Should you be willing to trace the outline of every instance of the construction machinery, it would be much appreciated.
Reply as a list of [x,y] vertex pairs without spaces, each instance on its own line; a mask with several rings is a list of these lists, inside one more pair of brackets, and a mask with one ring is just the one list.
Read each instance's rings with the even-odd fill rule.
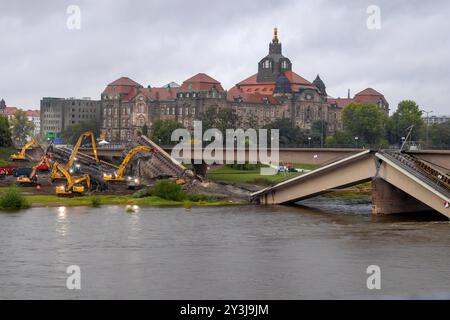
[[[98,164],[100,162],[97,151],[95,139],[93,132],[88,131],[81,134],[72,152],[68,161],[63,168],[71,174],[75,172],[77,168],[77,165],[73,163],[76,161],[76,157],[84,139],[85,138],[91,138],[92,147],[95,159]],[[52,181],[61,179],[65,179],[65,176],[61,174],[60,170],[53,166],[52,171],[50,177]]]
[[38,142],[33,138],[23,146],[20,152],[10,155],[10,159],[13,161],[25,161],[27,160],[26,155],[26,150],[30,148],[30,147],[34,145],[39,147],[40,146]]
[[[103,179],[108,182],[121,182],[125,181],[124,172],[126,167],[136,153],[141,152],[152,152],[153,148],[147,146],[143,146],[141,145],[136,147],[135,147],[129,151],[127,155],[124,158],[118,170],[112,174],[105,174],[103,175]],[[139,178],[135,178],[129,177],[129,181],[130,179],[132,184],[139,184]]]
[[37,183],[37,174],[36,176],[37,171],[44,167],[48,168],[52,167],[46,155],[44,155],[40,162],[32,168],[31,174],[27,175],[21,175],[16,178],[16,182],[20,184],[21,185],[33,185]]
[[[90,176],[86,175],[79,177],[75,178],[71,176],[69,172],[62,166],[57,162],[54,163],[54,168],[64,176],[66,180],[66,185],[60,185],[56,187],[56,194],[59,196],[65,196],[80,195],[84,194],[86,190],[90,188]],[[82,185],[81,182],[84,182],[86,186]]]

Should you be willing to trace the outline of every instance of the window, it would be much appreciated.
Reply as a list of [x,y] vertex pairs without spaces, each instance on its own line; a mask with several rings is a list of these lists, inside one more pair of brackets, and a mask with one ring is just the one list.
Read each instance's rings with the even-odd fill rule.
[[265,60],[263,63],[263,68],[267,69],[271,68],[271,64],[270,60]]

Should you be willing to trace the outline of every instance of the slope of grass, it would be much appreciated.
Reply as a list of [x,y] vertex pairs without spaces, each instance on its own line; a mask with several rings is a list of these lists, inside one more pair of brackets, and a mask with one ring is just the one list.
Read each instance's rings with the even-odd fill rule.
[[[59,197],[55,195],[26,195],[25,198],[32,206],[89,206],[112,205],[129,205],[152,206],[180,206],[184,205],[184,201],[176,201],[163,199],[159,197],[152,196],[141,198],[134,198],[130,195],[89,195],[69,198],[67,197]],[[214,206],[236,204],[228,201],[208,200],[204,201],[190,202],[192,206]]]
[[[217,181],[229,183],[245,183],[259,185],[264,186],[273,185],[291,178],[302,174],[298,172],[278,173],[275,175],[261,175],[259,170],[242,170],[231,168],[227,166],[226,166],[208,171],[207,177],[213,181]],[[300,169],[312,170],[319,167],[315,165],[299,164],[294,164],[294,167]]]

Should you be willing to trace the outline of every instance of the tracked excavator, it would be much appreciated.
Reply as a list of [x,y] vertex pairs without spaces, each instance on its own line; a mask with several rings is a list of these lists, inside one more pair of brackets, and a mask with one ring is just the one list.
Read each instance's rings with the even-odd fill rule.
[[31,173],[27,176],[20,176],[16,178],[16,182],[21,185],[24,186],[32,186],[36,184],[37,182],[37,171],[41,168],[45,167],[47,168],[51,168],[51,165],[47,156],[48,155],[44,155],[38,164],[33,167]]
[[[81,134],[76,144],[68,161],[64,167],[65,170],[69,172],[69,174],[73,174],[76,168],[76,164],[74,169],[74,163],[76,159],[77,154],[83,142],[84,138],[91,138],[92,147],[95,159],[98,164],[100,161],[98,157],[98,154],[94,135],[92,131],[88,131]],[[65,176],[61,174],[60,170],[53,166],[52,171],[50,177],[52,181],[56,180],[65,179]]]
[[30,148],[30,147],[34,145],[39,147],[40,146],[38,142],[33,138],[23,146],[20,152],[10,155],[10,159],[13,161],[27,161],[26,154],[26,150]]
[[[111,182],[122,182],[126,180],[124,174],[126,168],[130,161],[132,160],[133,156],[139,152],[153,152],[153,148],[146,146],[137,146],[130,150],[123,160],[118,170],[111,174],[104,174],[103,177],[104,181]],[[137,187],[140,183],[140,179],[137,177],[128,177],[127,182],[129,188]]]
[[[60,185],[56,187],[56,193],[58,196],[62,196],[83,195],[90,187],[90,176],[86,175],[79,177],[75,178],[71,176],[69,172],[62,166],[58,162],[54,162],[54,167],[65,177],[66,181],[66,185]],[[84,182],[86,186],[82,185],[81,182]]]

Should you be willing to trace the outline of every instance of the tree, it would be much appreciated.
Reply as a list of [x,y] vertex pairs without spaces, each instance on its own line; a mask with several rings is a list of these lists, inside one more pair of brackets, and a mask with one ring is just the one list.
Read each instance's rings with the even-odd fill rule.
[[447,121],[443,123],[430,125],[429,132],[429,138],[432,146],[436,148],[439,148],[446,149],[450,148],[450,121]]
[[394,113],[389,120],[388,127],[388,137],[390,142],[396,144],[401,142],[401,138],[406,136],[407,132],[407,128],[414,124],[413,132],[412,130],[411,140],[418,141],[422,137],[425,124],[422,118],[422,112],[416,102],[411,100],[404,100],[399,103],[397,109]]
[[0,116],[0,147],[8,147],[12,145],[11,133],[10,126],[8,119],[6,117]]
[[25,112],[22,110],[18,110],[15,114],[11,122],[11,133],[13,141],[17,146],[21,146],[25,144],[30,136],[32,136],[35,127],[33,123],[30,121],[28,119]]
[[343,109],[342,115],[344,130],[354,138],[357,137],[360,144],[378,145],[378,144],[385,143],[385,129],[387,118],[383,112],[374,104],[368,103],[352,103]]
[[171,136],[173,131],[180,128],[184,128],[184,126],[180,123],[176,121],[172,120],[159,120],[154,123],[153,128],[151,139],[154,140],[157,144],[170,145],[174,144],[176,142],[171,141]]
[[348,132],[343,130],[339,131],[338,131],[332,136],[328,136],[326,139],[325,143],[327,146],[344,147],[354,146],[356,143],[353,136]]
[[213,128],[217,128],[223,135],[225,138],[226,129],[236,129],[238,126],[239,119],[234,109],[228,108],[221,108],[209,107],[203,114],[201,118],[202,122],[202,127],[203,131]]
[[77,141],[81,134],[82,134],[87,131],[91,131],[93,132],[95,137],[98,137],[100,133],[100,129],[97,122],[94,120],[90,120],[92,121],[77,123],[66,127],[64,131],[63,131],[61,135],[64,140],[67,144],[71,144],[74,145]]
[[279,140],[280,138],[279,145],[281,147],[288,147],[301,146],[305,144],[306,136],[304,132],[299,128],[294,125],[290,119],[284,118],[282,119],[278,119],[269,124],[264,127],[266,129],[279,129]]
[[326,121],[322,120],[317,120],[312,123],[311,129],[311,133],[312,143],[316,145],[321,145],[322,143],[324,144],[326,140],[327,134],[328,123]]

